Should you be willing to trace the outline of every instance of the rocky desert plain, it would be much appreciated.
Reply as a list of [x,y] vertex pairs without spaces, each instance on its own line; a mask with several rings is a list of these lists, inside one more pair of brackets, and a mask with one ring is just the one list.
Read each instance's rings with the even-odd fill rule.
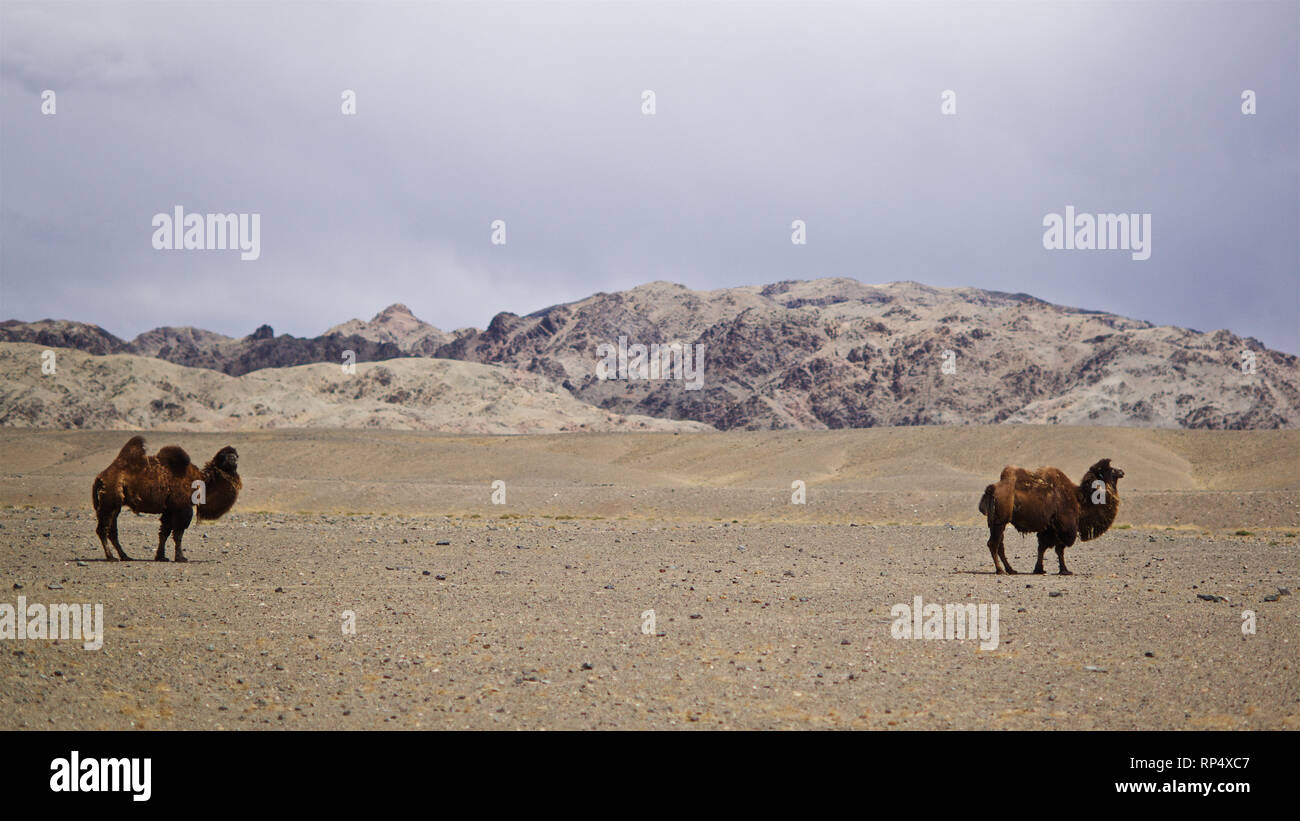
[[[0,640],[2,729],[673,729],[1300,729],[1300,374],[1295,357],[1221,331],[1205,333],[1050,305],[1022,295],[833,280],[704,293],[660,283],[446,334],[397,307],[306,341],[260,329],[244,339],[165,327],[129,342],[67,319],[0,324],[0,602],[103,604],[103,647],[52,639]],[[159,517],[121,514],[121,543],[137,562],[107,562],[94,534],[91,482],[137,431],[150,449],[180,444],[200,465],[225,445],[237,447],[243,490],[232,513],[186,531],[187,564],[152,562]],[[1103,456],[1124,470],[1116,525],[1065,553],[1075,575],[1033,574],[1035,538],[1008,531],[1006,553],[1018,575],[994,575],[978,498],[1005,464],[1056,465],[1076,481]],[[594,379],[595,345],[615,338],[707,344],[705,389]],[[895,638],[895,606],[923,603],[998,606],[998,641]],[[958,351],[955,374],[938,370],[944,350]],[[343,349],[359,354],[354,374],[337,365]],[[1253,351],[1258,371],[1241,370],[1241,351]],[[58,369],[41,372],[48,350]]]

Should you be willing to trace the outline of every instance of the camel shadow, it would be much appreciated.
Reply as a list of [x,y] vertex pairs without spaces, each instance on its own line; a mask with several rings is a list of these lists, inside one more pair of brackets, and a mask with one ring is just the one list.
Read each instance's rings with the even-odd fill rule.
[[[65,558],[65,562],[83,562],[88,564],[92,562],[107,564],[120,564],[120,560],[115,559],[110,560],[101,555],[97,557],[77,557]],[[132,557],[128,564],[176,564],[175,560],[170,558],[165,562],[156,562],[151,555],[147,557]],[[191,558],[186,561],[179,564],[192,564],[213,563],[217,560]]]
[[1038,578],[1042,579],[1051,578],[1066,578],[1075,577],[1090,578],[1093,574],[1077,571],[1073,571],[1069,574],[1063,577],[1059,573],[1051,572],[1041,574],[1037,574],[1030,572],[1020,572],[1013,574],[999,574],[993,571],[963,570],[953,570],[953,574],[977,575],[986,576],[1006,576],[1010,578],[1022,577],[1029,578]]

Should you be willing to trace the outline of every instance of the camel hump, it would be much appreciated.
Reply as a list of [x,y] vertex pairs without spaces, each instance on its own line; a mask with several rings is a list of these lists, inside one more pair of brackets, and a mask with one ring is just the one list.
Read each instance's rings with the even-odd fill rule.
[[145,438],[139,434],[129,439],[119,452],[117,460],[127,465],[142,467],[146,461]]
[[172,445],[163,447],[158,451],[157,458],[159,462],[167,466],[176,476],[184,475],[191,462],[189,455],[179,446]]

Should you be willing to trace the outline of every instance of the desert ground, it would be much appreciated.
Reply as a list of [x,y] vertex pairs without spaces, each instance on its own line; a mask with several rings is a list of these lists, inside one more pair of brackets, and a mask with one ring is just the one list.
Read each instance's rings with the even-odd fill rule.
[[[179,443],[201,464],[226,443],[238,447],[245,490],[231,515],[189,528],[185,542],[190,563],[106,562],[94,533],[90,485],[130,432],[0,430],[0,602],[103,603],[106,626],[101,650],[65,640],[0,640],[0,728],[808,729],[1299,729],[1300,718],[1300,431],[1229,432],[1006,425],[809,432],[629,433],[481,436],[350,430],[147,433],[149,449]],[[1125,470],[1117,527],[1066,552],[1073,575],[1033,574],[1034,538],[1007,533],[1007,555],[1020,575],[994,575],[976,502],[1005,463],[1057,465],[1075,479],[1102,456]],[[891,607],[925,601],[999,605],[1000,644],[990,651],[975,640],[910,640],[891,637]],[[139,560],[156,547],[157,517],[122,514],[122,545]],[[795,481],[806,486],[806,504],[791,504]],[[1256,631],[1243,633],[1243,611],[1255,612]],[[495,481],[504,483],[504,504],[491,501]],[[355,632],[344,633],[346,611],[355,615]]]

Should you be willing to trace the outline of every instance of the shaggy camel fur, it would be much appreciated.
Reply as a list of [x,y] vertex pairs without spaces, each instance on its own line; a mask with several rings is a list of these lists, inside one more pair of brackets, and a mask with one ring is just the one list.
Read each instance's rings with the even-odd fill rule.
[[979,512],[986,515],[990,534],[988,544],[997,573],[1017,573],[1008,563],[1004,550],[1003,535],[1006,525],[1011,524],[1020,533],[1036,533],[1038,540],[1038,560],[1033,573],[1044,573],[1043,557],[1047,549],[1055,548],[1061,575],[1071,574],[1064,561],[1064,550],[1078,541],[1089,541],[1102,535],[1114,522],[1120,504],[1116,485],[1125,472],[1111,466],[1110,459],[1103,459],[1091,466],[1078,487],[1060,470],[1048,466],[1031,472],[1012,465],[1005,466],[998,482],[987,486],[979,504]]
[[242,486],[237,470],[238,454],[232,446],[223,447],[201,470],[193,465],[187,453],[178,446],[165,446],[154,456],[147,455],[143,436],[134,436],[125,444],[112,464],[96,477],[92,490],[92,503],[97,516],[97,533],[108,561],[115,559],[109,547],[110,541],[120,560],[129,561],[118,539],[117,518],[124,505],[136,513],[161,513],[161,524],[155,561],[166,561],[165,544],[169,535],[173,536],[176,562],[187,561],[182,549],[182,534],[191,522],[196,503],[200,520],[217,519],[232,507]]

